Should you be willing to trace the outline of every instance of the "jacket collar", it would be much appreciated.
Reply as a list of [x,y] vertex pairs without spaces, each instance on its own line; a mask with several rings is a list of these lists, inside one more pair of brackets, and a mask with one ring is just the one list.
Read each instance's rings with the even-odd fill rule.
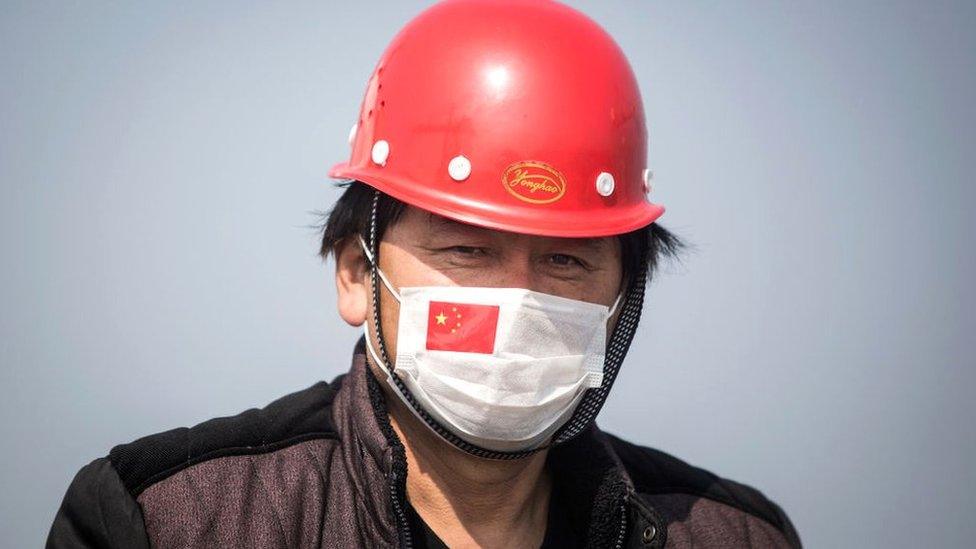
[[387,546],[410,546],[409,539],[403,539],[404,518],[402,511],[397,509],[405,502],[406,459],[403,446],[390,425],[382,393],[366,362],[364,342],[361,337],[355,349],[350,370],[336,381],[340,384],[332,412],[333,420],[341,442],[341,458],[350,483],[357,494],[357,513],[361,528],[367,529]]

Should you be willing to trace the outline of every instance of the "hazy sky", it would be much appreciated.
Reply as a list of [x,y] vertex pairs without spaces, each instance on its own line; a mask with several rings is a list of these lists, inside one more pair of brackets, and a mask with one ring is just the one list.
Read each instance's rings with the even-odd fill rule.
[[[661,222],[697,246],[682,264],[668,266],[651,287],[642,327],[600,422],[603,428],[758,488],[786,509],[809,547],[965,547],[976,537],[976,431],[974,427],[976,231],[973,179],[976,154],[976,4],[969,2],[673,2],[570,1],[606,27],[626,51],[641,83],[649,119],[655,200],[668,208]],[[381,2],[5,2],[0,19],[0,434],[5,442],[0,477],[0,546],[39,546],[73,473],[114,446],[149,433],[242,411],[345,371],[358,331],[341,323],[335,312],[332,265],[319,262],[312,210],[327,210],[338,195],[325,175],[329,165],[348,156],[347,137],[372,67],[397,29],[430,2],[397,0]]]

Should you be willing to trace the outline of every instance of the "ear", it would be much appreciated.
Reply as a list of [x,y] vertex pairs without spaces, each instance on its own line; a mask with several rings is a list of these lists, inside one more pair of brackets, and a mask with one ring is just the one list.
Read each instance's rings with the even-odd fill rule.
[[365,322],[368,308],[368,294],[369,290],[368,279],[368,265],[364,254],[355,236],[349,236],[340,241],[334,249],[336,265],[337,306],[339,314],[344,321],[355,327],[361,326]]

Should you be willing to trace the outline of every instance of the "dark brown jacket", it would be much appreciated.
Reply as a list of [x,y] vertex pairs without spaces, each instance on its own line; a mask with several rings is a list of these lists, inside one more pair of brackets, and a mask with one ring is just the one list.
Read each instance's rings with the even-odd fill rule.
[[[389,425],[380,386],[366,368],[361,340],[349,372],[330,383],[321,382],[275,401],[264,408],[152,435],[112,449],[108,457],[96,459],[80,470],[69,487],[49,534],[48,548],[89,547],[137,548],[294,547],[410,547],[411,539],[405,516],[406,463],[403,447]],[[595,547],[799,547],[798,537],[786,514],[756,490],[716,476],[656,450],[632,445],[593,427],[580,436],[551,450],[547,459],[554,482],[554,493],[561,497],[581,545]]]

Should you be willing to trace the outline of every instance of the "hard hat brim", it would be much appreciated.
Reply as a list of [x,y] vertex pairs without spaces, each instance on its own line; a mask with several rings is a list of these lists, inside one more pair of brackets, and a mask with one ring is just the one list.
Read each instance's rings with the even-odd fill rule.
[[348,162],[340,162],[329,170],[329,177],[339,180],[357,180],[414,207],[460,222],[496,230],[541,236],[575,238],[588,238],[620,235],[645,227],[659,218],[666,209],[661,205],[643,201],[622,208],[618,206],[606,212],[612,214],[612,220],[605,215],[595,215],[590,211],[556,210],[541,211],[535,208],[514,204],[509,207],[469,200],[457,195],[437,191],[434,187],[413,184],[389,173],[380,173],[378,169],[355,168]]

